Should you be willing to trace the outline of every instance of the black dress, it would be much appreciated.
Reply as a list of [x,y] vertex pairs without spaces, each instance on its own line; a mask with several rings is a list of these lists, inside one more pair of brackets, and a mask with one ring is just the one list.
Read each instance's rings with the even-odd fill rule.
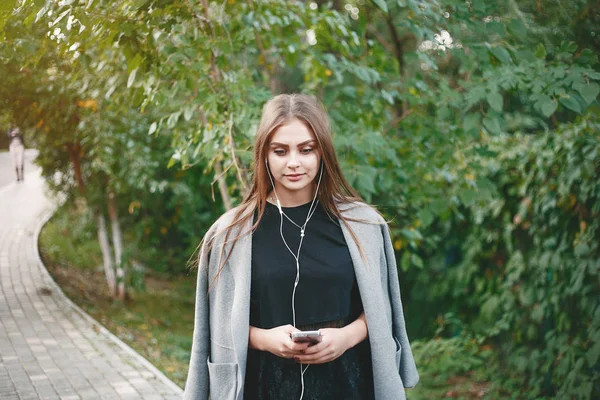
[[[350,254],[337,219],[328,215],[318,203],[316,210],[306,227],[305,236],[300,254],[300,280],[295,294],[296,326],[302,330],[344,326],[353,321],[362,313],[362,305]],[[252,267],[250,325],[265,329],[293,323],[291,297],[296,276],[296,261],[284,245],[280,233],[280,215],[276,206],[267,203],[266,210],[252,239]],[[374,398],[373,391],[372,368],[368,338],[332,362],[311,365],[304,374],[304,391],[303,400],[338,400],[342,399],[367,400]],[[300,364],[291,359],[282,358],[267,352],[249,349],[244,394],[245,400],[264,400],[299,399],[301,394]],[[283,234],[292,251],[297,252],[300,240],[300,229],[283,217]],[[283,207],[284,212],[298,225],[304,224],[310,205],[309,203],[296,207]]]

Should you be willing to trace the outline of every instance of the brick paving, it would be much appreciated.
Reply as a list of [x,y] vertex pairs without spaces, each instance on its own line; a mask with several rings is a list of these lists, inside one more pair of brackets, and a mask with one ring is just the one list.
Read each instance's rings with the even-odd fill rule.
[[[39,168],[28,166],[24,184],[9,183],[0,189],[0,399],[61,399],[66,400],[83,399],[182,399],[182,390],[133,350],[118,339],[66,298],[47,272],[38,255],[37,240],[39,229],[57,204],[45,192]],[[3,168],[0,174],[10,173]]]

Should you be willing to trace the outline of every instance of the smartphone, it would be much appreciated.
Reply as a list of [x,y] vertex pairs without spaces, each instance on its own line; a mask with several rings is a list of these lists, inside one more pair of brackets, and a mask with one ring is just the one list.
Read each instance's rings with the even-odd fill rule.
[[321,342],[322,337],[319,331],[315,330],[316,331],[307,331],[291,332],[291,339],[295,342],[299,343],[303,343],[308,342],[314,344]]

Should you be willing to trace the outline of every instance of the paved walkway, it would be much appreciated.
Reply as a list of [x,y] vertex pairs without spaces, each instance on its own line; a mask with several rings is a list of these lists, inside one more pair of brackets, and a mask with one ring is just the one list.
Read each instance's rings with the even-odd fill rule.
[[[93,320],[64,296],[52,279],[39,258],[37,247],[37,236],[42,225],[55,205],[46,195],[39,169],[30,165],[25,168],[25,180],[23,184],[10,183],[0,188],[0,400],[28,399],[181,399],[182,391],[147,361]],[[14,174],[13,168],[0,170],[0,174]],[[0,165],[8,155],[0,152]]]

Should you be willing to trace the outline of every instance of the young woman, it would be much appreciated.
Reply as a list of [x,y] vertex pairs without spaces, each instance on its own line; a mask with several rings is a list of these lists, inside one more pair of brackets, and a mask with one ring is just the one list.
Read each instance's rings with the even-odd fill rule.
[[[207,232],[202,244],[199,262],[195,323],[190,365],[184,398],[206,400],[303,399],[356,399],[397,400],[405,398],[404,388],[415,386],[419,379],[406,331],[393,248],[385,220],[370,206],[364,203],[344,178],[336,158],[327,116],[321,104],[314,97],[295,94],[276,96],[265,105],[255,141],[253,186],[242,204],[222,216]],[[320,335],[311,342],[298,342],[291,333],[316,329]]]

